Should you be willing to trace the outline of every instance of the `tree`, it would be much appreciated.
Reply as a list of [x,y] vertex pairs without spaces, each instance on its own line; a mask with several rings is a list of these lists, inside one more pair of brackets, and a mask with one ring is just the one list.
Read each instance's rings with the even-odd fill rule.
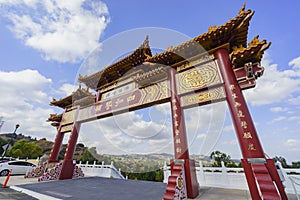
[[164,171],[161,169],[157,170],[155,172],[155,181],[159,182],[163,182],[164,176]]
[[213,164],[214,167],[221,167],[221,161],[223,161],[225,165],[226,166],[230,165],[231,167],[233,164],[232,160],[231,162],[231,157],[228,155],[217,150],[215,151],[210,154],[210,157],[212,160],[213,158],[215,162]]
[[164,179],[163,173],[164,173],[162,169],[161,169],[154,171],[150,171],[141,173],[137,173],[127,172],[126,175],[128,175],[129,179],[136,180],[143,180],[150,181],[163,182],[163,177]]
[[8,142],[8,141],[1,138],[0,139],[0,156],[3,154],[4,150],[2,147],[3,146],[9,143]]
[[11,149],[8,151],[8,155],[13,156],[11,157],[27,158],[31,159],[32,158],[36,158],[42,155],[42,151],[44,150],[33,142],[28,142],[24,139],[18,140],[20,141],[15,142]]
[[292,162],[292,168],[300,168],[300,161],[296,162]]
[[87,149],[89,150],[85,150],[83,153],[81,158],[79,159],[83,162],[87,162],[88,161],[89,163],[93,163],[96,159],[97,160],[93,155],[91,152],[91,149]]

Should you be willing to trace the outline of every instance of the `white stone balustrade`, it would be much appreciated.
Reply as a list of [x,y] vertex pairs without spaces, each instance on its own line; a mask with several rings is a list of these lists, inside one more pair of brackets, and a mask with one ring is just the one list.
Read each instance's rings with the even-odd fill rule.
[[[223,163],[221,167],[203,167],[201,160],[200,163],[200,167],[196,167],[197,174],[197,178],[201,188],[201,186],[215,187],[233,189],[237,189],[248,190],[247,182],[245,176],[243,168],[226,168]],[[280,163],[277,164],[284,178],[284,182],[285,188],[286,193],[300,195],[300,168],[294,169],[290,169],[292,168],[287,169],[281,167]],[[164,169],[164,183],[167,183],[170,173],[171,175],[170,168],[165,162],[163,169]],[[297,175],[287,174],[289,173],[297,173]]]
[[81,168],[85,176],[96,176],[101,177],[112,178],[125,179],[123,175],[121,173],[120,168],[118,171],[113,164],[113,162],[112,161],[110,165],[105,165],[103,161],[101,165],[97,165],[96,162],[95,160],[93,164],[89,164],[87,161],[85,164],[80,163],[76,165]]

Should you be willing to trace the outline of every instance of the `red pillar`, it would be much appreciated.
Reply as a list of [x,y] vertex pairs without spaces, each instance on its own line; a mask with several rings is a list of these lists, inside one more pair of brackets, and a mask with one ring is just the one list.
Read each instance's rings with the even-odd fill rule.
[[75,165],[73,163],[73,155],[75,151],[76,147],[76,145],[80,128],[80,124],[76,122],[74,122],[70,137],[64,158],[64,160],[62,166],[62,167],[59,178],[61,180],[66,179],[70,179],[72,178]]
[[215,52],[215,57],[217,60],[219,67],[224,83],[225,90],[226,96],[227,101],[237,135],[238,139],[242,152],[243,158],[265,158],[263,150],[258,137],[250,114],[247,105],[233,71],[229,58],[229,56],[226,49],[220,49]]
[[170,84],[171,98],[170,97],[171,107],[172,121],[173,129],[174,149],[175,159],[180,159],[184,160],[184,164],[186,181],[187,193],[189,198],[194,198],[198,196],[199,192],[199,185],[197,180],[195,164],[195,160],[190,160],[189,155],[188,144],[185,124],[184,113],[181,107],[180,103],[180,99],[178,95],[175,77],[177,70],[173,68],[170,68],[169,73]]
[[60,150],[64,136],[64,135],[65,134],[61,133],[61,130],[62,126],[60,125],[58,129],[54,144],[53,145],[50,155],[48,163],[53,163],[58,162],[58,158]]
[[[220,70],[223,79],[227,102],[229,106],[229,108],[233,121],[236,132],[237,137],[239,142],[243,157],[242,163],[244,168],[249,188],[253,199],[258,199],[259,195],[258,189],[255,180],[254,174],[252,173],[252,169],[248,159],[255,158],[261,158],[267,162],[261,145],[256,131],[252,119],[242,92],[237,81],[235,76],[230,62],[228,53],[226,49],[218,49],[214,54]],[[281,195],[282,199],[287,199],[283,186],[281,182],[277,173],[275,168],[274,162],[269,162],[266,166],[272,179],[276,184]]]

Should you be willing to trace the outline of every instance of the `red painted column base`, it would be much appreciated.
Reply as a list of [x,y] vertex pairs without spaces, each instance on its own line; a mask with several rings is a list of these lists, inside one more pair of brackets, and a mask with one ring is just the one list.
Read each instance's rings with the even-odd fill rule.
[[[259,186],[253,172],[253,169],[251,165],[248,161],[247,159],[242,159],[242,166],[243,166],[248,185],[251,195],[252,199],[259,200],[263,198],[264,197],[261,197],[259,190]],[[266,163],[264,164],[270,177],[275,184],[280,194],[280,196],[281,197],[277,196],[278,194],[274,194],[274,198],[275,200],[275,195],[282,200],[288,200],[287,196],[284,190],[284,188],[279,176],[273,160],[271,159],[266,159]]]
[[241,159],[242,165],[244,169],[244,171],[248,185],[252,199],[258,200],[261,199],[256,183],[256,181],[254,175],[252,171],[251,165],[249,164],[247,159]]
[[[188,198],[192,199],[196,198],[199,194],[199,184],[197,180],[196,168],[195,164],[195,160],[187,159],[177,159],[180,160],[184,160],[184,168],[185,178],[187,193]],[[173,158],[170,162],[171,172],[173,171],[173,168],[175,164]]]
[[281,196],[282,200],[288,200],[288,198],[285,192],[284,187],[278,174],[277,169],[276,167],[273,159],[266,159],[267,162],[266,165],[267,168],[273,181],[274,181]]
[[59,180],[70,179],[72,179],[73,175],[74,167],[75,169],[75,164],[73,164],[73,160],[65,160],[63,163],[61,171],[59,178]]
[[196,170],[195,161],[195,160],[188,159],[184,159],[184,166],[185,170],[186,184],[188,198],[194,199],[195,198],[199,195],[199,184],[197,180]]

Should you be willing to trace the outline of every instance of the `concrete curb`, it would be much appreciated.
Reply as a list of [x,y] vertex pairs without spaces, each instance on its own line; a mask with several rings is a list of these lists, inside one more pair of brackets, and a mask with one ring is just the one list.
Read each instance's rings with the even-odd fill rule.
[[19,186],[11,186],[10,188],[17,191],[22,192],[28,195],[38,199],[49,200],[63,200],[61,199],[55,198],[50,196],[38,193],[33,191],[18,187]]

